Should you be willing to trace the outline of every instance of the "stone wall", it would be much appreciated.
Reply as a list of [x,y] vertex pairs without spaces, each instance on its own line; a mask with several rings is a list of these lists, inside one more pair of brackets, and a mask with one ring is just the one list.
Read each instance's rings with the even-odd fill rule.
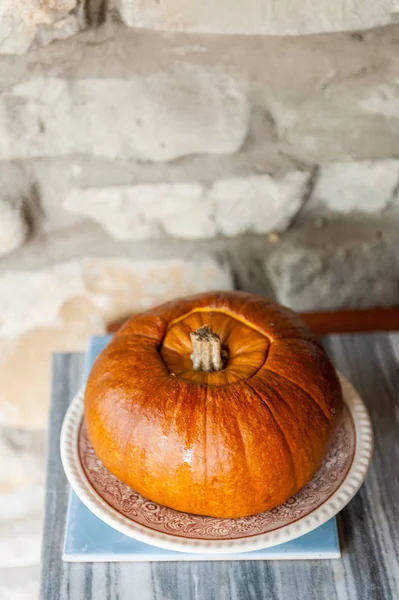
[[[262,264],[264,287],[279,300],[298,309],[397,303],[398,286],[396,228],[399,212],[399,57],[395,51],[399,35],[399,25],[365,32],[289,38],[174,35],[129,29],[118,23],[111,22],[26,54],[0,57],[0,307],[0,371],[4,387],[0,402],[0,424],[38,428],[45,425],[50,356],[55,351],[83,349],[89,334],[104,332],[107,322],[174,296],[204,289],[234,287],[254,260]],[[246,247],[250,252],[250,262],[240,261],[239,275],[232,263]]]
[[[399,24],[363,31],[306,36],[280,37],[180,34],[130,29],[117,19],[118,13],[130,25],[231,32],[244,25],[246,34],[258,33],[257,24],[272,34],[347,29],[391,22],[396,2],[341,2],[316,14],[307,3],[298,3],[309,19],[287,18],[287,2],[250,2],[261,11],[267,6],[273,18],[244,23],[233,12],[223,29],[219,15],[224,3],[202,3],[200,26],[196,2],[168,4],[176,18],[166,19],[162,6],[143,1],[141,14],[129,0],[111,3],[64,0],[6,1],[0,15],[0,311],[0,454],[7,459],[0,462],[0,539],[0,558],[11,597],[32,598],[39,557],[42,473],[51,355],[57,351],[84,350],[89,334],[104,332],[108,322],[176,296],[203,290],[240,288],[272,296],[298,310],[339,307],[398,304],[399,283]],[[23,592],[17,580],[27,579]]]

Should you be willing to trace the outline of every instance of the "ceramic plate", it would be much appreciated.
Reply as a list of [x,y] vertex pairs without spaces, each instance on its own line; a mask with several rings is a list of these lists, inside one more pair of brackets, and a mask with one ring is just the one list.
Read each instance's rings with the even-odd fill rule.
[[363,402],[354,388],[344,377],[340,375],[344,398],[346,406],[331,448],[321,468],[308,485],[282,505],[274,509],[254,516],[237,519],[224,519],[198,516],[169,509],[146,499],[124,484],[110,473],[96,456],[88,439],[83,419],[83,390],[74,398],[66,414],[61,434],[61,456],[66,475],[73,489],[82,502],[99,518],[112,527],[128,536],[162,548],[187,552],[216,554],[239,553],[273,546],[303,535],[323,524],[338,513],[357,492],[364,480],[371,460],[373,441],[370,419]]

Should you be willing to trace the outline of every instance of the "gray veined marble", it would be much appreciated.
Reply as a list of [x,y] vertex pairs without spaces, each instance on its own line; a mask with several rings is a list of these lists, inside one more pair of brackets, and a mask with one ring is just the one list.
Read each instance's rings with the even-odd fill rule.
[[57,355],[54,360],[51,423],[48,457],[48,471],[41,593],[41,600],[358,600],[399,600],[399,372],[388,335],[380,334],[330,336],[323,341],[334,363],[352,382],[362,395],[370,411],[375,433],[375,451],[369,475],[360,491],[338,517],[343,558],[339,560],[323,561],[240,562],[166,563],[99,563],[95,564],[63,563],[61,559],[66,512],[68,488],[59,457],[59,435],[63,417],[69,401],[80,385],[82,360],[81,355]]

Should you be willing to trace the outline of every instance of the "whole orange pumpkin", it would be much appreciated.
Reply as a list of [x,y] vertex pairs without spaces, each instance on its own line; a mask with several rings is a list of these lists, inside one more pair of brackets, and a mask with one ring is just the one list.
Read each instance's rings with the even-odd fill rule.
[[89,437],[97,455],[112,473],[148,499],[181,511],[218,517],[243,517],[270,509],[284,502],[308,483],[320,467],[328,449],[343,402],[341,388],[335,372],[325,352],[309,329],[295,313],[265,298],[243,292],[211,292],[173,301],[133,317],[123,326],[97,360],[89,377],[85,395],[85,420]]

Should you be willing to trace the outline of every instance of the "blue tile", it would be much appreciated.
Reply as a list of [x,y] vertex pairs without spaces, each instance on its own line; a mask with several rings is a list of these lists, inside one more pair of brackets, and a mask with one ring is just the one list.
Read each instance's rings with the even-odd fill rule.
[[86,508],[73,492],[71,492],[67,518],[67,530],[64,551],[64,560],[75,561],[98,561],[111,560],[115,561],[128,560],[154,560],[158,561],[167,560],[210,560],[214,559],[235,560],[239,558],[252,559],[283,559],[336,558],[340,556],[338,536],[335,518],[329,521],[315,530],[294,540],[272,548],[248,552],[240,555],[213,556],[209,555],[201,556],[158,548],[135,540],[115,530],[100,520]]

